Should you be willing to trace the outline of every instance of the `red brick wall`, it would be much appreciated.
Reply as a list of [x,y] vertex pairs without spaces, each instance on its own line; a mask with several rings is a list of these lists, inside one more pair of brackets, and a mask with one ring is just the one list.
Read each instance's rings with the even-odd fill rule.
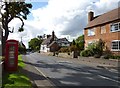
[[[88,29],[86,29],[84,30],[85,40],[85,46],[89,45],[88,44],[88,41],[96,40],[103,39],[101,40],[105,41],[106,45],[109,50],[111,50],[111,41],[114,40],[120,40],[120,31],[118,32],[111,32],[110,29],[110,24],[111,23],[107,24],[104,25],[106,29],[106,33],[102,34],[101,33],[101,26],[94,27],[96,28],[95,35],[93,36],[88,36]],[[111,52],[116,54],[119,55],[120,55],[120,51],[118,52]],[[117,22],[118,22],[118,21],[117,20]]]
[[57,43],[53,43],[55,44],[52,44],[50,48],[50,52],[58,51],[59,49],[59,47]]

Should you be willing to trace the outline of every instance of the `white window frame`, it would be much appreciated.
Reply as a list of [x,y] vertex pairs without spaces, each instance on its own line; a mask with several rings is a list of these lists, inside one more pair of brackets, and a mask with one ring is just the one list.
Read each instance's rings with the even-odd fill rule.
[[[116,32],[120,31],[120,22],[116,22],[118,23],[114,23],[110,24],[110,32]],[[118,25],[117,29],[118,27],[118,30],[115,30],[115,25]]]
[[[119,44],[120,40],[114,40],[111,42],[111,51],[120,51],[120,44],[119,46],[120,42]],[[113,49],[112,50],[113,46],[112,42],[118,42],[118,49]]]
[[[94,36],[95,34],[95,28],[91,28],[93,29],[88,29],[88,35],[89,36]],[[92,33],[89,33],[89,32],[93,32],[94,31],[93,35]]]

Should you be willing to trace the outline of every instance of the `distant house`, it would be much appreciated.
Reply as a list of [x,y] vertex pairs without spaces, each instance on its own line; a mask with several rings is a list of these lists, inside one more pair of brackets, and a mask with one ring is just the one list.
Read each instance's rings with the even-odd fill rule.
[[58,43],[60,47],[66,47],[70,46],[70,42],[65,38],[61,38],[57,40]]
[[70,46],[70,42],[65,38],[62,38],[58,39],[55,34],[53,30],[52,35],[48,35],[47,34],[46,39],[45,38],[41,45],[40,51],[43,52],[52,52],[57,51],[61,48],[59,47],[66,47]]
[[43,52],[52,52],[57,50],[58,48],[58,44],[56,43],[57,37],[56,38],[55,34],[53,30],[52,35],[47,36],[46,40],[45,38],[41,45],[40,51]]
[[120,15],[119,17],[120,13],[119,15],[120,11],[120,7],[118,8],[113,10],[106,13],[102,14],[98,16],[94,16],[94,12],[92,12],[92,11],[88,13],[88,23],[85,29],[84,28],[85,42],[85,47],[87,47],[90,43],[100,40],[98,39],[102,39],[105,43],[106,49],[110,51],[112,51],[110,52],[116,55],[120,55]]

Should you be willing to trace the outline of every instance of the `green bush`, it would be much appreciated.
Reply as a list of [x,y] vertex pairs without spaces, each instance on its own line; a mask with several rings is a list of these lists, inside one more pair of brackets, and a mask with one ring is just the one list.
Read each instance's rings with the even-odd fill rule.
[[95,58],[99,58],[102,57],[98,54],[95,54],[94,56]]
[[103,58],[105,59],[109,59],[111,56],[108,54],[106,54],[106,56],[105,54]]
[[95,56],[93,57],[99,58],[103,53],[104,43],[100,38],[100,40],[89,45],[88,44],[87,50],[90,50],[90,56]]
[[89,57],[87,56],[92,56],[94,54],[89,50],[84,50],[80,52],[80,56]]
[[111,55],[110,58],[113,59],[120,59],[120,56],[115,56]]

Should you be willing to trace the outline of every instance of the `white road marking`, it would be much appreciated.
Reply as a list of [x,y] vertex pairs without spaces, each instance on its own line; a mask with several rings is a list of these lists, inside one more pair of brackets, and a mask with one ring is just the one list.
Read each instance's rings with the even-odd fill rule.
[[101,75],[98,75],[99,77],[110,80],[115,82],[120,83],[120,81],[115,80]]
[[40,73],[46,78],[48,77],[41,71],[36,67],[34,68]]
[[40,70],[36,67],[34,66],[36,70],[44,76],[55,88],[57,88],[57,87],[46,75]]

